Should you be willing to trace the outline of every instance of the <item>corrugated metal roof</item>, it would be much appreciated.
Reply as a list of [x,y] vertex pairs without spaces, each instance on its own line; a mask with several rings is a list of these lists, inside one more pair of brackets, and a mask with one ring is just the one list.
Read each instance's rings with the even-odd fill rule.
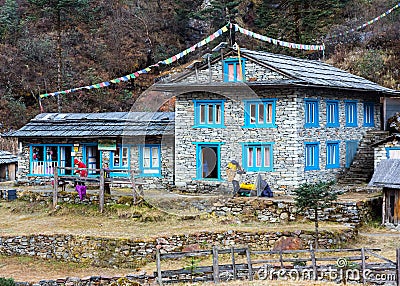
[[377,167],[369,184],[369,186],[385,187],[394,188],[400,188],[400,159],[386,159],[381,161]]
[[268,53],[269,52],[255,51],[245,49],[241,49],[240,52],[243,57],[253,58],[264,65],[272,68],[288,76],[298,80],[304,84],[327,87],[342,88],[347,88],[381,92],[400,95],[400,92],[387,88],[381,86],[368,80],[320,61],[297,58],[284,55]]
[[110,112],[108,113],[44,113],[38,115],[22,128],[9,134],[3,135],[10,137],[106,137],[134,136],[147,135],[174,135],[174,120],[175,116],[173,112]]
[[17,156],[12,154],[12,153],[5,151],[0,150],[0,164],[4,164],[17,163],[18,161],[18,160]]

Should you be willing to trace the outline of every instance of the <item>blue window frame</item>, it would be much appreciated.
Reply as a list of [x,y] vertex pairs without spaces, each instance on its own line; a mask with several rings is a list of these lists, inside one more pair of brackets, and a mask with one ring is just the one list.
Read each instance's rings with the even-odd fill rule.
[[357,122],[357,101],[349,100],[347,101],[345,101],[345,113],[346,123],[346,127],[357,127],[358,123]]
[[[64,167],[73,168],[73,157],[71,156],[73,145],[69,145],[65,144],[61,145],[53,144],[33,144],[29,145],[30,155],[30,164],[29,171],[30,175],[41,176],[53,176],[56,167]],[[61,175],[71,175],[71,170],[60,169],[58,173]]]
[[326,127],[338,127],[340,126],[339,121],[339,101],[335,100],[330,100],[326,101]]
[[209,128],[224,128],[224,100],[194,100],[194,128],[202,127]]
[[364,126],[367,127],[374,127],[374,112],[375,106],[373,102],[364,102]]
[[112,172],[112,170],[120,170],[118,171],[125,170],[130,170],[130,145],[118,145],[114,151],[110,151],[110,159],[108,168],[111,170],[110,176],[128,176],[131,174],[128,172]]
[[245,81],[245,59],[241,57],[241,64],[239,64],[239,59],[237,58],[228,58],[230,59],[225,59],[223,63],[224,67],[224,74],[223,76],[224,82],[230,82]]
[[315,127],[319,127],[319,101],[316,99],[305,99],[305,123],[304,127],[307,128]]
[[276,99],[262,99],[258,100],[244,100],[245,112],[245,127],[251,127],[249,128],[258,127],[256,128],[265,127],[276,127],[275,123],[275,119]]
[[340,145],[340,141],[327,141],[326,144],[326,167],[327,169],[338,168],[340,167],[340,151],[339,147]]
[[305,142],[305,171],[314,170],[319,170],[319,142]]
[[242,143],[242,164],[243,168],[247,171],[273,171],[273,143],[269,142],[262,142],[258,143]]
[[196,178],[194,179],[201,180],[213,180],[220,181],[221,179],[221,145],[225,143],[192,142],[196,145]]
[[139,145],[139,162],[140,176],[151,177],[156,177],[161,176],[161,146],[158,144],[148,144],[144,145]]
[[400,159],[400,147],[387,147],[385,148],[386,152],[386,155],[387,159]]

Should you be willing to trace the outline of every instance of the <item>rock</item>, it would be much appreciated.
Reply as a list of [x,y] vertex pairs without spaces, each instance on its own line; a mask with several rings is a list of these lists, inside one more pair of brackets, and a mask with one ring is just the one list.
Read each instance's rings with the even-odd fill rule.
[[281,236],[276,242],[273,248],[273,250],[295,250],[302,249],[303,247],[303,243],[301,239],[296,237],[289,237]]

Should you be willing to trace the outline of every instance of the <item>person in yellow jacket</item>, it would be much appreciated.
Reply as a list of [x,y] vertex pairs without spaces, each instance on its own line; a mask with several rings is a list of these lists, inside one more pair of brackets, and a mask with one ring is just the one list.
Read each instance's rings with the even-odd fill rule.
[[227,177],[228,181],[232,182],[233,188],[233,194],[234,196],[237,195],[240,188],[240,182],[242,174],[246,173],[245,172],[237,161],[233,160],[232,161],[228,163],[227,170],[226,169]]

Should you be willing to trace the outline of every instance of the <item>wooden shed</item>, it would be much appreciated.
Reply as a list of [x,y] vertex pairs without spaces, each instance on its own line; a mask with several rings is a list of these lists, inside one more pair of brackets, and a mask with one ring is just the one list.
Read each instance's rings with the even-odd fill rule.
[[0,150],[0,181],[12,181],[16,179],[17,164],[18,160],[17,156],[9,152]]
[[398,226],[400,223],[400,159],[386,159],[381,161],[377,167],[371,180],[369,184],[370,186],[383,187],[383,194],[382,217],[382,223],[385,224],[389,223]]

